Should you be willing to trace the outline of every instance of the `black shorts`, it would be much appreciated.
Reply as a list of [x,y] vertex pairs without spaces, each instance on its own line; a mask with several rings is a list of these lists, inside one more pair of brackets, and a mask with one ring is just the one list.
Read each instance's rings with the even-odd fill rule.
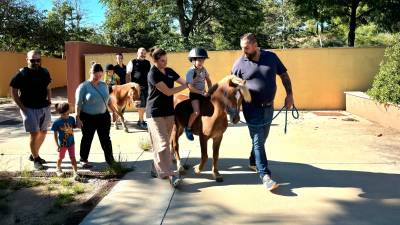
[[194,100],[199,100],[201,102],[205,100],[207,98],[203,96],[203,95],[195,93],[190,92],[189,95],[189,97],[191,101]]
[[137,107],[141,108],[145,108],[147,104],[146,105],[147,101],[148,93],[148,88],[146,87],[141,87],[140,94],[140,105]]

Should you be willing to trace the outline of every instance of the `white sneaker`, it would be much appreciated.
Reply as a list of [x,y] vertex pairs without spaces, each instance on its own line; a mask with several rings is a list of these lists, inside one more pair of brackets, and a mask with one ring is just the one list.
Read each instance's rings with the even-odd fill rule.
[[56,174],[58,177],[62,177],[64,174],[62,170],[60,169],[62,168],[58,168],[56,172]]
[[174,176],[176,175],[170,177],[170,182],[173,187],[176,188],[182,183],[182,179],[178,176]]
[[262,178],[263,183],[267,189],[267,190],[271,191],[279,187],[279,184],[278,184],[274,181],[272,179],[269,175],[264,175],[263,180]]

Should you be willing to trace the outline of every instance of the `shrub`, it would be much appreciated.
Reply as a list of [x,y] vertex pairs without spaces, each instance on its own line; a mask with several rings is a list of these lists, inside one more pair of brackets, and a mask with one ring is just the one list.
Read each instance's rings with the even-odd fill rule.
[[400,34],[397,34],[395,39],[393,45],[389,47],[385,50],[385,56],[383,61],[381,62],[379,70],[375,77],[373,82],[372,87],[367,93],[374,99],[382,103],[387,103],[400,104]]

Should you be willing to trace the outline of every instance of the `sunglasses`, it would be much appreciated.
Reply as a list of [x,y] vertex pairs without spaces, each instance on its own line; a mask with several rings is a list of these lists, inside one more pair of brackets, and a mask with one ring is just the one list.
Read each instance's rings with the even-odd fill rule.
[[28,60],[32,63],[40,63],[41,61],[41,59],[30,59]]

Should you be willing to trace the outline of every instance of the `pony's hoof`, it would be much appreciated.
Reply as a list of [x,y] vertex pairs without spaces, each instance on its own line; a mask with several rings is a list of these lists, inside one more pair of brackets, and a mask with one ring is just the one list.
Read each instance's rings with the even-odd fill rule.
[[123,129],[125,130],[125,132],[129,133],[129,132],[128,128]]
[[218,175],[213,174],[213,178],[214,178],[216,182],[223,182],[223,176],[219,174],[216,174]]
[[186,175],[186,170],[181,166],[178,170],[179,175]]
[[200,175],[201,171],[199,167],[199,165],[195,165],[197,166],[194,166],[194,173],[198,175],[199,173]]

